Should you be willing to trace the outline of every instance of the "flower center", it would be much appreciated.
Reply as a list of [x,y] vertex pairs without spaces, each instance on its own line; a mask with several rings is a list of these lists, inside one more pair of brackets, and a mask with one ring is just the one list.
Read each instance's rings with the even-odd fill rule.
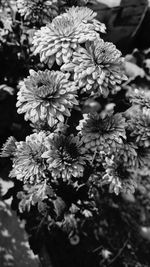
[[64,16],[61,18],[57,18],[55,21],[54,25],[54,29],[57,29],[59,36],[64,37],[68,37],[73,33],[75,29],[74,20],[70,18]]
[[126,169],[121,165],[119,165],[119,167],[118,165],[115,172],[117,177],[118,176],[120,179],[124,180],[122,179],[127,179],[129,175]]
[[93,124],[92,127],[92,132],[101,134],[102,135],[110,132],[112,127],[112,124],[111,124],[109,119],[107,118],[103,119],[105,120],[100,119],[96,121],[95,120],[91,123]]
[[54,88],[53,84],[52,84],[49,82],[44,82],[40,81],[37,83],[37,87],[38,87],[36,92],[35,92],[37,96],[41,99],[45,101],[49,101],[53,99],[54,97],[55,99],[55,93],[56,95]]
[[35,151],[33,152],[32,150],[31,156],[34,161],[37,165],[42,165],[43,163],[43,158],[41,156],[41,152]]
[[59,150],[61,153],[61,157],[63,162],[69,164],[70,164],[76,161],[78,157],[79,153],[78,154],[78,150],[75,144],[65,144],[65,145],[60,147]]

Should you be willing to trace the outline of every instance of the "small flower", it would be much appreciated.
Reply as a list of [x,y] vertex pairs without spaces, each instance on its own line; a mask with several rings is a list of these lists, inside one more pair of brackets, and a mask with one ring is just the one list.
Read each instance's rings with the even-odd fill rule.
[[44,71],[40,71],[36,72],[34,71],[30,71],[30,75],[24,81],[20,83],[20,90],[18,93],[18,101],[16,106],[18,107],[18,113],[25,113],[25,120],[29,120],[33,123],[41,122],[42,121],[46,123],[52,128],[58,121],[64,122],[64,116],[70,116],[70,110],[73,106],[79,104],[75,98],[75,94],[77,89],[74,82],[71,82],[68,80],[69,76],[68,74],[64,74],[59,71],[52,71],[46,70]]
[[[41,62],[47,63],[50,69],[56,60],[57,65],[62,65],[62,63],[66,63],[70,62],[73,52],[73,51],[77,50],[78,45],[84,43],[88,40],[93,41],[98,35],[96,30],[96,26],[91,26],[93,22],[89,23],[83,23],[82,19],[76,19],[76,16],[70,15],[75,12],[71,12],[71,14],[65,13],[61,15],[56,17],[51,23],[37,31],[33,39],[33,44],[35,49],[34,54],[40,53]],[[83,13],[84,12],[78,12]]]
[[53,18],[58,15],[58,0],[17,0],[17,5],[19,13],[27,20],[27,19],[33,22],[37,22],[39,21],[44,22],[41,24],[45,24],[45,23],[50,21]]
[[123,73],[123,58],[121,57],[121,53],[112,43],[106,42],[99,38],[98,38],[93,42],[86,42],[86,49],[79,47],[73,54],[73,59],[71,63],[67,63],[62,66],[60,70],[65,71],[74,72],[74,79],[78,81],[80,86],[83,92],[85,91],[94,94],[107,96],[110,90],[114,88],[115,86],[121,84],[122,80],[127,79]]
[[12,136],[10,136],[5,143],[2,148],[2,151],[0,156],[3,157],[8,157],[13,156],[16,150],[16,139]]
[[52,175],[55,179],[58,178],[63,178],[63,180],[68,180],[72,177],[70,176],[78,177],[83,176],[84,166],[85,165],[84,148],[82,147],[82,143],[79,139],[79,137],[75,137],[74,135],[66,136],[62,134],[54,134],[53,136],[47,137],[46,145],[47,149],[47,150],[42,156],[42,157],[47,159],[47,162]]
[[76,128],[79,130],[86,148],[92,150],[93,152],[98,151],[105,151],[106,153],[111,151],[112,149],[113,153],[122,143],[122,138],[124,139],[126,138],[125,129],[126,124],[124,119],[121,114],[109,115],[105,115],[107,116],[103,117],[99,114],[95,113],[96,114],[84,114],[84,119],[80,121],[79,126]]
[[105,184],[109,184],[109,189],[110,193],[114,193],[113,192],[117,195],[121,192],[128,193],[134,193],[136,185],[136,183],[134,179],[133,180],[132,175],[129,169],[128,169],[124,166],[123,161],[120,160],[119,155],[115,156],[117,157],[112,156],[111,158],[107,157],[105,159],[105,163],[103,163],[103,165],[105,169],[105,173],[102,178],[103,182],[101,183]]
[[141,147],[147,148],[150,147],[150,118],[148,114],[148,116],[140,112],[140,113],[137,112],[136,116],[133,116],[128,122],[128,130],[130,134],[131,138],[133,138],[135,140],[135,144]]
[[150,92],[148,91],[144,91],[135,89],[137,90],[133,91],[135,92],[131,94],[130,99],[132,103],[132,104],[137,106],[142,110],[143,114],[148,115],[150,116]]
[[39,183],[45,179],[46,177],[46,165],[44,159],[41,157],[45,150],[44,142],[46,137],[45,132],[41,132],[37,134],[35,133],[29,136],[27,136],[25,141],[17,142],[16,143],[16,150],[14,154],[12,171],[10,173],[10,177],[15,177],[19,180],[30,184]]

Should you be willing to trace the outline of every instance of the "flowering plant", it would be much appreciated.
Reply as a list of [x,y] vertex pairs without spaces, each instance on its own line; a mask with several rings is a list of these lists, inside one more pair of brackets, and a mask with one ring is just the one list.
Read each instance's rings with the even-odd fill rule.
[[[18,212],[22,218],[26,212],[31,216],[36,212],[37,221],[52,238],[54,234],[61,233],[67,242],[73,245],[81,244],[87,234],[87,223],[92,229],[92,238],[99,239],[95,231],[100,227],[96,223],[101,210],[104,195],[109,193],[114,195],[125,194],[133,194],[137,186],[136,175],[141,168],[149,167],[148,158],[150,154],[150,131],[149,100],[145,92],[129,95],[130,103],[123,111],[117,111],[116,95],[121,91],[122,83],[127,80],[124,70],[124,58],[114,44],[104,41],[102,37],[105,32],[105,25],[96,19],[96,13],[86,7],[73,7],[59,14],[59,1],[27,1],[17,0],[18,8],[25,21],[33,17],[33,24],[39,18],[46,25],[35,31],[33,39],[33,53],[40,56],[40,61],[44,63],[42,70],[29,70],[29,76],[19,83],[19,90],[17,94],[17,106],[19,114],[24,114],[25,120],[30,121],[34,132],[27,136],[24,141],[17,141],[14,137],[10,137],[2,147],[1,157],[10,157],[12,164],[10,176],[16,183],[20,183],[20,188],[17,192],[18,206]],[[136,106],[137,114],[134,112]]]

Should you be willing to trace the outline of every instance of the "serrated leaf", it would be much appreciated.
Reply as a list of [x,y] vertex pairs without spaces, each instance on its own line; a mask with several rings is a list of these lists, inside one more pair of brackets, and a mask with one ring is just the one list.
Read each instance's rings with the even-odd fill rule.
[[[54,196],[54,195],[53,191],[49,185],[47,185],[45,181],[43,183],[35,185],[23,187],[25,191],[19,192],[17,195],[18,198],[21,199],[19,206],[20,212],[22,212],[26,210],[26,208],[28,212],[31,208],[31,206],[33,206],[40,203],[41,206],[41,202],[42,202],[50,197],[50,198]],[[42,204],[44,208],[46,207],[44,206],[46,205]]]

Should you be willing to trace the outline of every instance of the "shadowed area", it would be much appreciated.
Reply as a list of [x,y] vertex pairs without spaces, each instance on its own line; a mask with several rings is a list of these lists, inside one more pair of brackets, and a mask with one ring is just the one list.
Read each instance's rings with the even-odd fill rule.
[[[41,265],[39,265],[39,261],[38,259],[29,248],[27,236],[24,230],[24,223],[19,221],[16,216],[15,212],[10,209],[10,205],[9,201],[4,202],[0,200],[0,266],[3,267],[37,267]],[[0,180],[0,184],[2,188],[2,192],[5,192],[8,188],[12,186],[12,183]]]

